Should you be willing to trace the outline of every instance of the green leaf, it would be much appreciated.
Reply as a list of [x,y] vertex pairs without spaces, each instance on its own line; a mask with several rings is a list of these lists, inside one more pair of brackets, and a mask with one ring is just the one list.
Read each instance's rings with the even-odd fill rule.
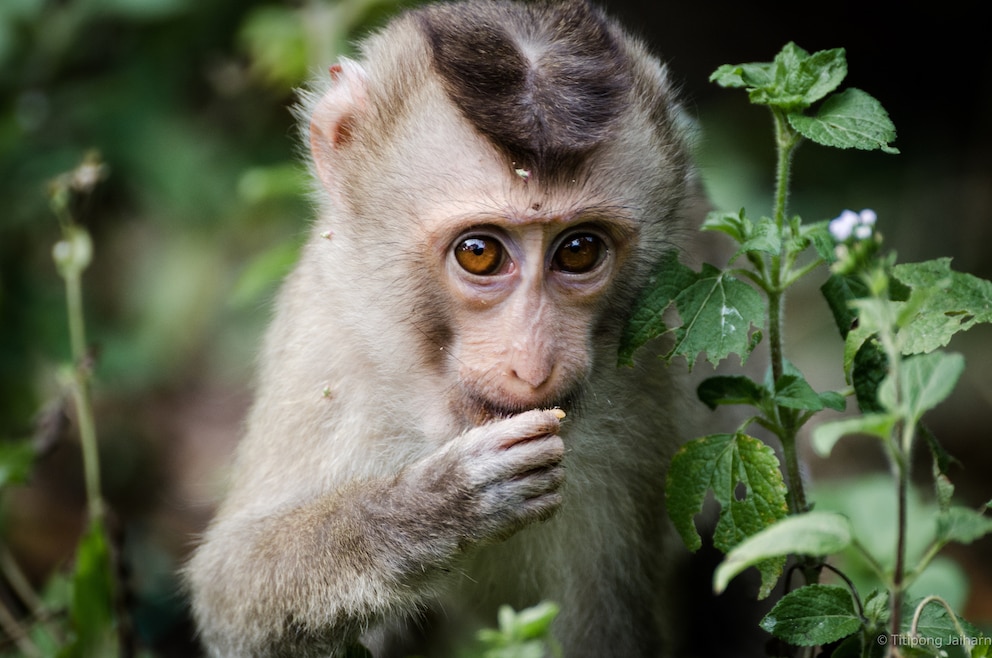
[[[888,359],[876,338],[872,338],[861,343],[859,348],[849,357],[845,348],[845,365],[849,373],[849,379],[853,385],[860,410],[864,413],[880,413],[886,411],[878,400],[878,391],[883,381],[888,375]],[[861,326],[849,333],[846,345],[858,344],[862,331]]]
[[719,405],[725,405],[746,404],[759,407],[768,396],[767,390],[746,376],[714,376],[703,381],[697,389],[697,397],[711,409],[715,409]]
[[954,506],[940,513],[937,519],[937,539],[943,542],[956,542],[964,544],[968,544],[992,532],[992,519],[981,512],[969,508]]
[[814,428],[811,441],[814,451],[821,457],[828,457],[837,441],[848,435],[864,434],[874,436],[883,440],[889,437],[897,419],[892,414],[876,413],[870,413],[860,416],[824,423]]
[[893,275],[898,281],[912,288],[911,295],[930,292],[923,303],[917,306],[913,314],[899,330],[903,353],[910,354],[929,352],[946,345],[956,333],[967,330],[976,324],[992,322],[992,282],[951,270],[949,257],[918,263],[901,264],[893,267]]
[[[72,579],[71,607],[69,613],[73,638],[59,654],[68,658],[81,658],[100,655],[112,650],[116,643],[114,604],[114,581],[110,550],[102,523],[92,520],[77,549],[76,564]],[[105,655],[117,655],[115,651]]]
[[773,65],[769,63],[750,63],[735,65],[722,65],[711,74],[709,80],[725,88],[758,88],[770,86],[774,80]]
[[832,263],[836,260],[835,249],[836,244],[832,236],[829,231],[829,221],[824,221],[800,225],[800,235],[812,245],[818,256],[828,263]]
[[758,252],[776,255],[782,252],[781,239],[778,227],[770,217],[762,217],[754,223],[748,222],[745,239],[737,253],[732,257],[731,262],[741,254]]
[[691,368],[701,353],[706,353],[708,361],[715,365],[732,353],[738,354],[743,364],[754,346],[749,332],[752,326],[761,327],[766,313],[762,297],[754,288],[709,265],[704,266],[696,281],[678,294],[674,301],[683,324],[675,331],[675,345],[668,356],[684,355]]
[[818,411],[823,409],[823,403],[820,397],[812,388],[801,374],[785,373],[778,380],[775,385],[775,396],[774,400],[777,405],[788,408],[812,411]]
[[780,639],[797,646],[819,646],[839,640],[853,634],[861,628],[862,622],[855,608],[853,597],[847,588],[833,585],[811,584],[790,592],[779,601],[760,623],[761,627]]
[[635,304],[633,316],[624,329],[619,348],[618,361],[619,365],[633,366],[633,353],[651,340],[669,331],[664,318],[665,312],[679,293],[696,282],[698,275],[690,269],[679,262],[677,252],[673,251],[665,255],[650,278],[648,284]]
[[818,394],[823,407],[837,411],[844,411],[846,408],[846,397],[840,393],[832,391],[827,391]]
[[802,93],[807,104],[812,104],[825,97],[839,86],[846,76],[848,71],[845,51],[842,47],[816,52],[799,63],[798,70],[790,76],[788,88]]
[[787,111],[802,110],[834,90],[846,76],[847,68],[844,49],[836,49],[816,52],[812,55],[793,43],[788,43],[776,56],[771,65],[763,64],[740,65],[726,69],[718,69],[718,81],[725,86],[747,87],[752,103],[777,107]]
[[847,275],[832,274],[819,288],[831,311],[841,337],[845,338],[855,325],[858,315],[852,304],[855,300],[868,296],[869,291],[866,285],[859,277]]
[[[931,600],[922,609],[916,629],[920,636],[935,641],[940,641],[943,646],[949,646],[960,638],[953,619],[939,600]],[[908,635],[915,612],[926,598],[906,602],[903,607],[902,622],[903,632]],[[981,637],[979,630],[966,620],[959,617],[958,620],[969,639]]]
[[732,238],[738,243],[742,243],[746,240],[744,224],[747,221],[743,207],[738,213],[734,213],[715,211],[709,213],[700,228],[701,230],[722,232]]
[[518,635],[521,639],[535,639],[543,637],[550,632],[550,627],[560,610],[558,605],[548,600],[537,605],[523,610],[518,613],[516,619],[516,627]]
[[[935,407],[950,395],[964,368],[964,359],[962,355],[955,353],[934,352],[904,359],[899,374],[900,390],[903,404],[899,411],[904,414],[909,422],[916,423],[925,412]],[[892,389],[891,378],[886,378],[879,390],[879,401],[893,411]]]
[[865,150],[879,149],[888,153],[898,153],[897,149],[888,145],[896,136],[895,128],[881,104],[870,95],[860,90],[851,88],[832,96],[825,101],[815,116],[792,113],[788,115],[789,124],[803,136],[822,145],[839,148],[855,148]]
[[[694,523],[694,517],[701,512],[707,491],[712,490],[721,510],[714,534],[714,546],[726,553],[747,537],[755,534],[787,515],[786,489],[777,458],[773,450],[757,439],[740,433],[707,436],[685,444],[673,457],[666,484],[667,511],[689,550],[697,550],[702,544]],[[785,557],[765,561],[758,565],[762,575],[761,597],[767,596],[781,572]],[[738,487],[744,488],[744,497],[738,498]]]
[[726,558],[717,568],[714,574],[714,590],[722,592],[731,579],[749,567],[764,561],[791,555],[806,555],[817,556],[833,554],[846,548],[852,541],[851,523],[843,515],[831,512],[808,512],[787,517],[746,539],[727,554]]
[[508,605],[501,606],[498,612],[498,630],[490,629],[481,629],[476,636],[482,644],[482,655],[488,658],[541,658],[547,655],[558,655],[560,650],[550,633],[551,625],[560,608],[554,603],[546,601],[518,612]]
[[743,208],[738,213],[716,212],[709,213],[700,230],[716,231],[724,233],[736,241],[741,246],[727,261],[732,262],[745,253],[760,252],[778,255],[781,251],[781,240],[776,222],[768,217],[762,217],[755,222],[746,216]]

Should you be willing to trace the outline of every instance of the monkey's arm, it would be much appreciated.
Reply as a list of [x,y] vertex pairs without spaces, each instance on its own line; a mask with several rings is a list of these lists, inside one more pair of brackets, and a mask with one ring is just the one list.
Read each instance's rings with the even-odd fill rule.
[[476,544],[503,539],[528,524],[548,517],[560,503],[563,445],[557,434],[558,418],[551,411],[533,411],[473,429],[391,478],[352,482],[320,497],[261,513],[227,510],[209,530],[188,571],[204,642],[214,656],[337,655],[370,625],[390,613],[412,612],[433,593],[440,577],[458,556]]

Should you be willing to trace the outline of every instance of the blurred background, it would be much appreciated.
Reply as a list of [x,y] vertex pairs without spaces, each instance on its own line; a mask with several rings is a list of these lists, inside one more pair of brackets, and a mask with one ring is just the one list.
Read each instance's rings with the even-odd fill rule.
[[[176,572],[212,512],[250,395],[255,350],[280,278],[292,264],[312,214],[293,121],[294,88],[333,62],[356,38],[401,8],[397,0],[0,0],[0,454],[13,441],[34,437],[41,454],[27,482],[0,490],[0,566],[14,561],[36,587],[70,561],[82,526],[85,505],[80,454],[73,420],[63,417],[58,370],[69,358],[63,286],[50,257],[60,229],[49,207],[48,182],[97,150],[107,168],[105,180],[72,207],[76,217],[93,235],[95,259],[83,278],[89,338],[96,348],[95,397],[105,493],[121,527],[134,627],[143,646],[159,657],[197,655]],[[768,214],[774,157],[768,111],[748,105],[745,94],[710,85],[707,77],[719,64],[769,60],[790,39],[809,51],[844,46],[850,70],[845,86],[860,87],[882,101],[898,129],[900,155],[834,151],[807,144],[797,154],[791,210],[809,221],[832,218],[845,209],[875,208],[887,244],[904,262],[952,255],[957,270],[992,279],[992,59],[977,2],[947,2],[924,9],[878,2],[796,4],[611,0],[603,3],[669,63],[702,127],[698,157],[716,207]],[[968,366],[954,396],[930,417],[931,428],[961,464],[952,471],[960,502],[975,506],[992,498],[992,329],[979,327],[955,339],[952,348],[965,353]],[[789,300],[789,356],[819,388],[841,387],[841,342],[813,282]],[[940,573],[953,587],[971,621],[992,627],[992,540],[948,552],[956,567]],[[809,456],[809,474],[829,499],[832,481],[883,467],[882,454],[872,442],[846,439],[828,462]],[[886,518],[883,501],[863,478],[856,492],[861,510]],[[13,605],[6,566],[0,581],[0,605]],[[0,631],[0,655],[11,649]],[[9,480],[0,459],[0,487]]]

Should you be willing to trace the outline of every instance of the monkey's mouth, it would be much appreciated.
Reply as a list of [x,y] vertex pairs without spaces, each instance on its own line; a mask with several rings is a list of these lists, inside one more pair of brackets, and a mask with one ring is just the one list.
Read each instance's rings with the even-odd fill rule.
[[510,417],[535,409],[543,409],[560,408],[571,416],[580,403],[580,391],[577,389],[542,400],[527,402],[508,400],[495,400],[481,395],[466,393],[459,405],[463,414],[471,425],[476,426],[489,422]]

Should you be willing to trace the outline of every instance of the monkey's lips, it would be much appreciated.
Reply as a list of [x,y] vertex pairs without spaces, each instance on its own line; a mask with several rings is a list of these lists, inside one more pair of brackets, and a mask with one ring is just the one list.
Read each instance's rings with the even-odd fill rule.
[[501,399],[496,400],[476,394],[466,393],[459,402],[455,403],[459,411],[471,425],[476,426],[489,422],[510,417],[535,409],[544,409],[559,408],[571,415],[578,404],[580,392],[576,389],[562,394],[539,399],[525,401],[521,400]]

